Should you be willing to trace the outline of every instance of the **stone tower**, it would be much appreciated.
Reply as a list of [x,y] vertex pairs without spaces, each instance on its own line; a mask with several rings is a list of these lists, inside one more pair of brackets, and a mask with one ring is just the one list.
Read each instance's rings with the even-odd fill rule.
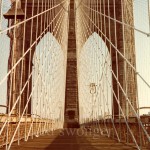
[[69,21],[69,29],[68,46],[67,62],[67,66],[66,83],[66,94],[65,111],[65,120],[64,127],[72,128],[73,127],[78,127],[79,116],[78,105],[78,91],[77,74],[77,64],[76,49],[76,45],[75,28],[75,15],[74,4],[74,0],[71,0],[70,3],[70,9],[69,16],[70,14]]

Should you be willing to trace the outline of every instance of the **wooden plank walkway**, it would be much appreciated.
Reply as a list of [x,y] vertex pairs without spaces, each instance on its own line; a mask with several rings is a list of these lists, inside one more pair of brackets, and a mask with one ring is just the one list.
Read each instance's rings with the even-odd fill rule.
[[67,130],[62,130],[56,131],[50,134],[45,136],[41,136],[37,138],[31,139],[30,138],[28,142],[21,141],[20,146],[17,145],[17,143],[14,143],[11,148],[11,150],[134,150],[134,148],[132,147],[130,147],[121,143],[118,143],[114,140],[108,138],[104,136],[100,136],[94,135],[89,132],[82,131],[81,129],[65,129]]

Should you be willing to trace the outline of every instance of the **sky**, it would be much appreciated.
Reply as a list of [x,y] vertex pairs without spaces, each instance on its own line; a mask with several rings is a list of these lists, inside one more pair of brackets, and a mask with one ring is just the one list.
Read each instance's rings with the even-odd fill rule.
[[[86,42],[82,49],[78,58],[79,60],[78,64],[79,68],[79,73],[78,71],[79,79],[78,77],[79,83],[79,97],[80,115],[81,123],[82,121],[82,115],[86,118],[95,117],[95,119],[97,114],[99,117],[103,117],[107,114],[111,114],[112,110],[111,104],[112,102],[112,93],[110,85],[111,85],[112,81],[111,71],[110,69],[111,63],[111,59],[109,51],[105,43],[100,37],[97,33],[93,33]],[[95,88],[92,89],[90,86],[91,82],[95,84]]]
[[[137,70],[142,76],[146,81],[149,85],[150,83],[150,76],[149,78],[150,72],[150,38],[143,34],[136,31],[135,33],[136,53],[136,64]],[[147,33],[150,33],[150,19],[148,16],[148,7],[147,0],[134,0],[134,12],[135,28],[136,28]],[[0,35],[0,82],[5,75],[6,75],[7,71],[7,67],[9,52],[9,39],[7,35],[4,34]],[[149,106],[150,108],[150,89],[139,77],[138,80],[138,95],[139,103],[140,107],[144,107]],[[7,84],[7,80],[0,85],[0,105],[6,105],[6,98]],[[3,15],[10,8],[10,4],[9,0],[4,0],[3,3],[3,10],[2,8]],[[4,29],[7,28],[7,21],[2,18],[2,23],[0,23],[0,29]],[[141,111],[142,114],[146,114],[146,113],[150,112],[150,109],[146,109]],[[0,112],[4,112],[6,110],[0,108]]]
[[[137,70],[150,86],[150,35],[149,37],[136,31],[135,34],[136,40],[135,38],[136,50],[136,64]],[[135,29],[136,28],[147,33],[150,33],[150,16],[147,14],[150,13],[150,9],[148,12],[148,5],[147,0],[135,0],[134,7]],[[150,107],[150,89],[138,76],[138,92],[139,106],[142,107]],[[140,112],[145,114],[149,112],[150,112],[150,109],[144,109]]]
[[32,82],[34,89],[32,99],[32,114],[36,114],[44,118],[47,117],[51,118],[52,117],[59,118],[60,114],[60,110],[64,115],[63,111],[65,110],[59,108],[63,108],[65,101],[65,77],[66,79],[65,72],[65,64],[64,66],[65,61],[64,54],[61,48],[61,47],[55,38],[51,33],[47,33],[38,44],[35,51],[33,59],[33,79],[36,79]]
[[[7,72],[7,68],[9,53],[10,48],[9,43],[10,42],[9,38],[6,34],[2,34],[1,36],[0,34],[0,82],[6,74]],[[7,85],[7,81],[5,80],[0,86],[0,105],[6,105],[6,97]],[[6,13],[10,7],[10,3],[9,0],[4,0],[3,3],[3,5],[2,14]],[[0,30],[8,28],[7,27],[7,20],[4,20],[3,16],[0,20]],[[5,108],[0,108],[0,112],[5,112]]]

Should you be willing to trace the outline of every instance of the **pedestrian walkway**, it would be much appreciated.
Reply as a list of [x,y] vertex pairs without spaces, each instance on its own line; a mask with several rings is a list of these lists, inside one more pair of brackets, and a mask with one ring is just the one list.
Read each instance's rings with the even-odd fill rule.
[[31,139],[27,142],[22,141],[18,147],[16,142],[12,146],[11,150],[133,150],[136,148],[128,146],[111,139],[110,139],[105,136],[99,136],[99,135],[88,132],[86,130],[78,129],[66,129],[62,130],[58,130],[53,132],[46,136],[42,136]]

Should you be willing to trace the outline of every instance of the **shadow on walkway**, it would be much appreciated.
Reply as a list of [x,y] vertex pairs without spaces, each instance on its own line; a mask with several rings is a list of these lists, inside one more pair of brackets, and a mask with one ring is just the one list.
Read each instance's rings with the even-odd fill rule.
[[60,131],[60,132],[56,138],[54,140],[45,150],[96,150],[98,149],[94,148],[86,138],[83,132],[81,134],[80,130],[74,129],[67,129]]

